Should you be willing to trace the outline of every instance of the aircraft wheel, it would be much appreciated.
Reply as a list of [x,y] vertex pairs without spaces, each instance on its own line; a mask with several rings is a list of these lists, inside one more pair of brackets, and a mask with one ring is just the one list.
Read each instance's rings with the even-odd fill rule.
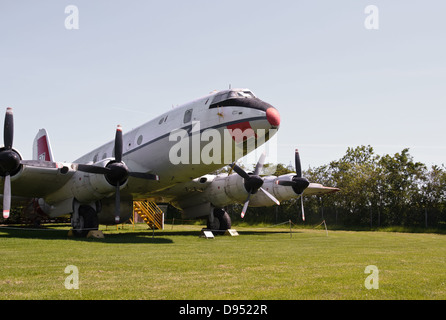
[[79,221],[77,226],[73,230],[74,235],[77,236],[83,237],[87,236],[88,232],[92,230],[98,230],[98,226],[99,226],[97,213],[95,209],[90,206],[86,205],[81,205],[78,210],[79,212]]
[[228,213],[225,210],[216,208],[213,213],[214,215],[214,221],[211,223],[209,218],[208,217],[207,228],[212,230],[215,233],[219,233],[223,234],[226,230],[231,228],[231,220]]

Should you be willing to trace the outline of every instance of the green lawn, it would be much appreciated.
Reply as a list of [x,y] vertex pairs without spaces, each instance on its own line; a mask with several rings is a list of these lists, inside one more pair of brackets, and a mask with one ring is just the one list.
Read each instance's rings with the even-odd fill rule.
[[[446,235],[380,232],[328,231],[328,237],[323,229],[294,229],[291,235],[287,226],[272,228],[235,227],[240,235],[236,237],[219,236],[214,239],[199,238],[201,226],[167,225],[164,231],[155,231],[154,238],[145,225],[137,225],[134,231],[130,224],[123,229],[113,227],[103,228],[106,239],[79,239],[67,237],[67,229],[35,231],[0,229],[0,299],[230,299],[422,299],[446,299]],[[64,272],[68,265],[75,265],[79,271],[79,289],[66,290],[64,282],[69,275]],[[379,289],[367,289],[364,284],[368,275],[363,272],[368,265],[375,265],[379,271]]]

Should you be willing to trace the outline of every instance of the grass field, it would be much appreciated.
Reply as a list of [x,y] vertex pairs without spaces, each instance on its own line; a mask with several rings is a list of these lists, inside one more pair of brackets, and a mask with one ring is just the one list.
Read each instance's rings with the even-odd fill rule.
[[[166,225],[165,230],[152,232],[144,225],[128,226],[118,230],[114,227],[103,228],[106,239],[79,239],[67,237],[68,228],[31,231],[0,228],[0,299],[166,299],[170,300],[185,299],[274,299],[286,300],[293,299],[446,299],[446,235],[373,232],[328,231],[328,236],[324,229],[294,229],[291,234],[288,226],[269,228],[235,227],[240,235],[235,237],[219,236],[214,239],[199,238],[202,226]],[[66,290],[64,283],[69,274],[64,272],[68,265],[77,266],[79,273],[79,289]],[[370,274],[364,272],[368,265],[375,265],[379,269],[378,289],[367,289],[365,285],[366,279]]]

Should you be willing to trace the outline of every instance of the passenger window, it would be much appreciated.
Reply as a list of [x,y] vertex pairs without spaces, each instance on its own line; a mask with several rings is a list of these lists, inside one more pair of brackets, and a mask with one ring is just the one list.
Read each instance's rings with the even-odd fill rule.
[[141,135],[140,135],[137,140],[137,144],[140,145],[141,145],[141,144],[143,140],[143,136]]
[[191,121],[192,117],[192,113],[193,109],[188,109],[187,111],[186,109],[186,113],[185,111],[183,122],[186,123]]

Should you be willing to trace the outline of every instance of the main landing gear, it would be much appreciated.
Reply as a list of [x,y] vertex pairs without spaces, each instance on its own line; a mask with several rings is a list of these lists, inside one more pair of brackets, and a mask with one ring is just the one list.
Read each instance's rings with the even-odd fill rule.
[[75,203],[74,211],[71,218],[72,232],[74,236],[79,237],[86,237],[89,232],[93,230],[98,230],[99,226],[97,210],[95,205],[87,205]]
[[215,208],[212,213],[208,218],[207,224],[207,228],[211,230],[213,233],[218,234],[224,234],[226,230],[231,229],[231,220],[229,214],[223,209],[219,208]]

